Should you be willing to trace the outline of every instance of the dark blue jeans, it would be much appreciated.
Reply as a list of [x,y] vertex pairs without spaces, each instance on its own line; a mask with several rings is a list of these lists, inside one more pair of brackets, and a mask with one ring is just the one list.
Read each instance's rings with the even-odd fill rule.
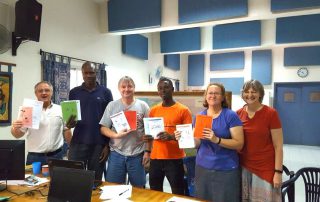
[[95,171],[95,179],[98,180],[102,180],[102,175],[105,168],[106,161],[99,163],[101,153],[104,146],[105,145],[95,145],[79,144],[71,143],[69,150],[68,159],[71,160],[79,161],[83,161],[87,169]]
[[149,181],[150,189],[159,191],[163,191],[163,185],[164,178],[165,176],[168,180],[173,194],[177,194],[184,195],[184,175],[183,160],[181,159],[173,159],[165,160],[151,159],[150,163],[149,176]]
[[124,184],[126,183],[126,175],[128,174],[130,184],[134,186],[140,187],[144,187],[146,183],[146,179],[145,172],[143,164],[142,166],[143,153],[140,154],[135,156],[125,156],[120,154],[115,151],[111,151],[108,160],[108,164],[106,177],[106,181],[115,183]]
[[63,150],[61,150],[61,151],[53,155],[48,156],[44,154],[43,155],[39,154],[36,154],[28,153],[26,163],[26,165],[30,165],[34,162],[41,162],[41,165],[45,165],[48,164],[47,161],[47,159],[52,158],[58,159],[62,159],[63,157]]

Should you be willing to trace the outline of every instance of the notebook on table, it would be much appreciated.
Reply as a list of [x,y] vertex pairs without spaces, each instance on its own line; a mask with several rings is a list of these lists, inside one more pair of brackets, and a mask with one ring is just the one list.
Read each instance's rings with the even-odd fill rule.
[[90,202],[91,200],[92,188],[94,184],[95,175],[94,171],[77,169],[72,168],[58,167],[53,167],[51,173],[51,178],[49,190],[48,195],[48,202]]

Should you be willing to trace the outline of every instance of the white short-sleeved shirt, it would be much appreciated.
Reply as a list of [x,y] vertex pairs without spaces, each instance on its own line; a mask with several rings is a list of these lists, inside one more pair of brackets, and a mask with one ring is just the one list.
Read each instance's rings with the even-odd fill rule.
[[63,132],[64,126],[62,117],[62,113],[60,105],[52,104],[46,109],[42,109],[40,124],[39,129],[23,128],[22,127],[21,131],[26,132],[27,146],[27,151],[29,152],[44,153],[51,152],[55,151],[63,146]]

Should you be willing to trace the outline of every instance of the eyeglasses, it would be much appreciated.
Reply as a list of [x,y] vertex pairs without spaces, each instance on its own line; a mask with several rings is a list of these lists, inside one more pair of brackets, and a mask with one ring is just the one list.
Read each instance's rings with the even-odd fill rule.
[[208,94],[212,96],[212,95],[215,96],[220,96],[221,94],[222,93],[214,92],[209,92]]
[[48,93],[52,90],[48,89],[39,89],[35,92],[42,93]]

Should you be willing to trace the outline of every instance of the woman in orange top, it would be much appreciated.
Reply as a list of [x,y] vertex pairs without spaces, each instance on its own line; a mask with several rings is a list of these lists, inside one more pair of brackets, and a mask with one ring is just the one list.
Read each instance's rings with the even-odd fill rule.
[[270,201],[274,202],[281,201],[281,193],[280,189],[282,181],[283,148],[283,136],[281,124],[277,111],[272,108],[262,104],[264,93],[263,85],[258,80],[250,80],[243,85],[242,94],[242,98],[247,104],[236,112],[243,123],[243,125],[245,140],[244,146],[240,154],[240,163],[242,167],[242,201]]

